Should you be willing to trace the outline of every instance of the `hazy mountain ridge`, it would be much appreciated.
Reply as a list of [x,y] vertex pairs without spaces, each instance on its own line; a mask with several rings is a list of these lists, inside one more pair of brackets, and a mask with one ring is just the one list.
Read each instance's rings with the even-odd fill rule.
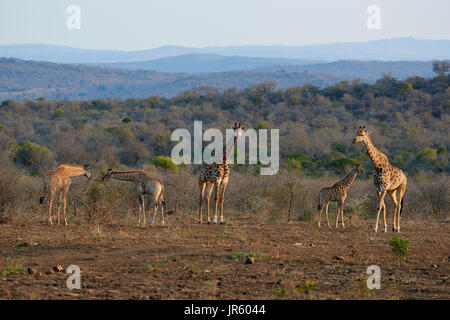
[[264,58],[256,57],[228,56],[223,56],[215,54],[189,54],[152,60],[132,62],[96,63],[97,66],[104,66],[116,68],[132,69],[153,70],[163,72],[177,72],[196,73],[219,72],[241,70],[249,70],[274,66],[279,65],[302,65],[324,62],[319,60],[292,59],[280,58]]
[[0,46],[0,57],[11,57],[28,60],[49,61],[63,63],[87,63],[144,61],[189,54],[214,54],[226,56],[237,56],[275,58],[323,60],[327,61],[346,60],[389,60],[393,61],[404,60],[419,60],[450,59],[450,40],[431,40],[411,38],[396,38],[362,42],[352,42],[323,44],[299,46],[240,46],[206,47],[200,48],[177,46],[164,46],[148,50],[132,51],[79,49],[72,47],[36,44],[20,45],[6,45]]

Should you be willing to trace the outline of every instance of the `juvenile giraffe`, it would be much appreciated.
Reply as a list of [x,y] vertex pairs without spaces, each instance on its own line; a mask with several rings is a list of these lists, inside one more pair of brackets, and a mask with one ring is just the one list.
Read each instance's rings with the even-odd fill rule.
[[347,191],[350,187],[354,181],[358,173],[363,173],[362,169],[361,169],[359,164],[356,164],[353,170],[342,179],[330,187],[326,187],[320,190],[319,195],[319,200],[318,211],[319,209],[318,226],[320,229],[321,225],[321,216],[324,209],[325,208],[326,215],[328,227],[330,227],[328,216],[328,208],[329,202],[337,202],[338,206],[337,210],[336,223],[336,228],[338,228],[339,215],[341,216],[342,222],[342,227],[345,228],[344,222],[343,211],[344,203],[347,197]]
[[146,172],[142,170],[123,171],[119,171],[108,169],[107,174],[103,177],[103,181],[112,179],[132,182],[135,191],[138,197],[139,203],[138,222],[137,226],[141,226],[141,212],[143,217],[143,228],[146,224],[145,206],[144,195],[151,195],[154,206],[154,213],[151,225],[154,225],[158,207],[161,207],[161,226],[164,226],[164,186],[161,181],[151,176]]
[[[198,223],[202,223],[202,206],[203,202],[206,202],[207,217],[207,223],[210,224],[209,205],[210,198],[213,190],[215,191],[215,209],[213,223],[217,223],[217,209],[219,201],[220,203],[220,224],[224,224],[223,213],[224,194],[228,183],[230,171],[230,169],[227,163],[233,152],[238,138],[240,138],[243,130],[242,124],[236,122],[233,128],[234,132],[234,137],[227,141],[224,149],[222,163],[205,164],[201,167],[198,180],[200,189],[199,206],[199,218]],[[206,193],[204,192],[206,187]]]
[[[373,144],[369,136],[372,131],[366,132],[365,127],[359,127],[352,143],[364,142],[367,152],[375,167],[376,171],[374,175],[374,183],[380,200],[378,208],[376,223],[372,232],[376,232],[378,228],[379,216],[382,208],[383,212],[384,225],[383,232],[387,232],[386,215],[386,206],[384,200],[386,193],[390,196],[395,206],[393,221],[393,231],[400,232],[400,217],[403,206],[403,199],[406,189],[407,183],[407,179],[404,173],[398,168],[390,164],[386,155],[377,149]],[[398,201],[396,195],[398,191],[399,198]]]
[[91,179],[90,165],[79,166],[77,165],[61,164],[56,170],[50,171],[44,176],[42,189],[43,193],[40,199],[41,205],[46,197],[47,198],[48,208],[48,217],[50,225],[53,225],[52,220],[52,205],[54,197],[59,192],[59,204],[57,212],[57,224],[60,225],[60,213],[61,205],[63,205],[64,222],[67,226],[66,205],[66,200],[69,189],[72,182],[71,177],[84,175],[90,179]]

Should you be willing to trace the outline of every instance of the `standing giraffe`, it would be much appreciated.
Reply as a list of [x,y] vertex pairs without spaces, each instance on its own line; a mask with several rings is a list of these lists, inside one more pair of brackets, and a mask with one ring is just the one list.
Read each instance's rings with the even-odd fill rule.
[[91,179],[90,165],[86,165],[82,166],[66,164],[61,164],[56,170],[48,172],[44,177],[42,190],[43,194],[40,199],[41,205],[46,197],[49,209],[48,207],[48,217],[50,225],[53,225],[52,220],[52,205],[54,197],[59,192],[59,204],[57,212],[57,224],[60,225],[60,212],[61,206],[63,203],[64,224],[67,225],[66,206],[66,200],[69,189],[72,182],[71,177],[84,175],[90,179]]
[[[236,122],[233,128],[234,132],[234,137],[227,141],[223,151],[223,159],[222,163],[204,164],[200,170],[199,177],[200,196],[199,199],[199,218],[198,223],[202,223],[202,206],[203,202],[206,202],[207,217],[207,223],[210,224],[209,203],[212,192],[214,187],[215,195],[214,199],[215,201],[215,210],[213,222],[215,225],[217,222],[217,206],[220,201],[220,224],[224,224],[223,213],[224,194],[228,183],[230,171],[227,161],[231,157],[238,138],[240,138],[243,130],[244,130],[241,124]],[[207,189],[205,195],[205,188]]]
[[325,209],[328,227],[330,227],[328,216],[328,208],[329,202],[337,202],[338,204],[336,220],[336,228],[338,228],[339,215],[341,216],[342,222],[342,227],[345,228],[343,215],[343,211],[344,203],[347,197],[347,191],[355,180],[358,173],[363,173],[362,169],[361,169],[359,164],[356,164],[353,170],[342,179],[330,187],[326,187],[320,190],[319,195],[319,200],[318,211],[319,209],[318,225],[319,229],[321,227],[320,223],[323,210]]
[[146,224],[145,204],[144,195],[148,194],[152,196],[154,207],[154,213],[151,225],[154,225],[158,207],[161,206],[161,214],[162,218],[161,222],[161,226],[164,226],[164,187],[163,183],[159,180],[150,176],[147,172],[142,170],[120,171],[109,169],[107,173],[103,178],[103,180],[113,179],[132,182],[139,201],[138,223],[137,226],[139,227],[141,223],[141,212],[143,217],[143,228]]
[[[387,232],[386,215],[386,206],[384,200],[386,193],[388,193],[394,203],[395,207],[393,219],[393,231],[400,232],[400,217],[403,206],[403,199],[406,189],[407,183],[407,179],[404,173],[398,168],[390,164],[386,155],[377,149],[373,144],[369,136],[372,131],[366,132],[365,127],[359,127],[352,143],[364,142],[367,152],[375,167],[376,171],[374,175],[374,183],[380,200],[378,208],[376,224],[373,229],[373,233],[377,231],[381,209],[383,209],[383,213],[384,225],[383,232]],[[398,202],[396,195],[398,190],[399,197]]]

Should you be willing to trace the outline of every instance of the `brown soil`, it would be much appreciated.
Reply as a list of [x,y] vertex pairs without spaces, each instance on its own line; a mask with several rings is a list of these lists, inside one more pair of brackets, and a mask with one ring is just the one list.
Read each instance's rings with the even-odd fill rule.
[[[402,261],[393,252],[387,241],[397,235],[392,232],[371,234],[372,221],[358,220],[344,230],[325,227],[319,229],[311,222],[279,223],[256,218],[231,218],[226,226],[197,224],[192,217],[167,216],[165,228],[160,226],[141,228],[131,226],[131,222],[102,227],[102,234],[94,234],[88,226],[74,223],[68,226],[50,226],[34,223],[0,225],[0,299],[423,299],[450,299],[449,275],[450,245],[450,224],[443,222],[403,219],[400,237],[410,240],[411,253]],[[64,268],[73,264],[81,268],[81,290],[66,288],[67,272],[46,273],[59,264]],[[367,268],[370,264],[381,267],[381,290],[370,290],[366,288]],[[7,273],[7,261],[24,269]],[[248,255],[254,256],[254,264],[245,263]]]

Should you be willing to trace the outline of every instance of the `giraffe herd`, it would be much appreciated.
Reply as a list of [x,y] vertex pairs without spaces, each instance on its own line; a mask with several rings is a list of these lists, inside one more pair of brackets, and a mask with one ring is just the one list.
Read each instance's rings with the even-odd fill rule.
[[[393,201],[395,207],[394,212],[393,231],[400,232],[400,217],[403,205],[403,199],[406,189],[407,179],[402,170],[390,164],[387,156],[375,147],[371,141],[370,134],[363,126],[358,128],[353,144],[363,142],[367,152],[376,170],[374,177],[374,183],[379,199],[379,203],[377,211],[377,217],[373,232],[377,232],[380,214],[382,209],[384,224],[383,232],[387,232],[385,197],[387,193]],[[217,223],[217,211],[220,202],[220,224],[224,223],[223,211],[224,195],[229,179],[230,169],[227,163],[233,153],[238,140],[241,136],[244,129],[240,122],[233,125],[234,135],[225,145],[223,149],[222,159],[217,159],[212,163],[203,165],[200,170],[198,180],[200,192],[199,201],[199,214],[198,223],[202,223],[202,215],[203,207],[205,203],[207,216],[207,224],[211,223],[209,211],[210,198],[213,192],[215,205],[213,224]],[[147,172],[140,170],[120,171],[109,169],[103,177],[102,181],[113,179],[131,182],[139,201],[138,222],[137,227],[141,226],[141,214],[143,219],[142,226],[146,226],[146,219],[144,195],[150,195],[153,201],[154,213],[151,225],[154,225],[158,207],[161,211],[161,226],[164,226],[164,186],[161,181],[150,176]],[[48,212],[48,222],[52,226],[52,205],[54,197],[59,193],[59,204],[57,212],[57,223],[60,224],[60,213],[61,205],[63,206],[64,224],[67,225],[66,206],[66,199],[71,183],[71,178],[75,176],[85,176],[91,179],[90,165],[81,166],[65,164],[61,164],[56,170],[48,172],[44,177],[43,184],[43,195],[40,199],[41,204],[47,198]],[[343,213],[344,203],[347,197],[347,191],[355,180],[358,173],[363,173],[360,165],[356,164],[352,171],[332,186],[321,189],[319,193],[318,218],[318,227],[320,228],[321,217],[325,209],[328,227],[331,227],[328,218],[328,206],[330,202],[337,202],[336,228],[341,217],[342,227],[345,228]]]

